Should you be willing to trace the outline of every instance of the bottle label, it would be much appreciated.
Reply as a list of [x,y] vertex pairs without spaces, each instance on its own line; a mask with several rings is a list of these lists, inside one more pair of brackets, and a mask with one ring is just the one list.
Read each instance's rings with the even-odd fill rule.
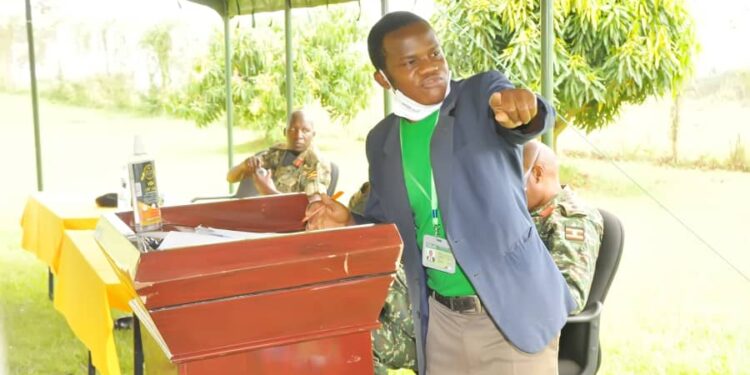
[[134,215],[136,231],[142,231],[155,230],[161,228],[161,212],[159,206],[159,196],[156,182],[154,161],[151,160],[130,164],[131,180],[133,184],[134,204]]

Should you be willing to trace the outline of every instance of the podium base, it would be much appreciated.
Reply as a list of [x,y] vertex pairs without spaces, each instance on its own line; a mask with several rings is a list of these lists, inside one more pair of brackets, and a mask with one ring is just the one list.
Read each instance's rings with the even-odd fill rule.
[[271,375],[297,374],[302,375],[369,375],[373,373],[373,366],[369,331],[344,335],[255,350],[182,363],[173,363],[169,361],[154,340],[145,331],[143,336],[146,367],[146,375],[213,375],[217,374],[232,375],[236,374]]

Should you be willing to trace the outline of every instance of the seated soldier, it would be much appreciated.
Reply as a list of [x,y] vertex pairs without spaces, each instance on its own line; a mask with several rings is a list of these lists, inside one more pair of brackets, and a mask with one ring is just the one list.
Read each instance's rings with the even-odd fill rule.
[[298,192],[305,192],[310,198],[325,193],[331,181],[331,167],[329,162],[323,160],[319,152],[314,149],[313,142],[315,132],[313,123],[307,118],[302,110],[297,110],[291,114],[285,132],[286,144],[279,144],[248,158],[241,163],[231,168],[227,175],[227,182],[238,182],[248,177],[252,177],[257,190],[263,195]]
[[[375,375],[386,375],[389,369],[410,369],[417,372],[416,353],[416,345],[411,307],[409,301],[405,275],[400,262],[397,268],[396,277],[390,288],[383,308],[379,317],[381,327],[372,333],[373,354]],[[350,210],[355,213],[362,214],[369,194],[369,182],[365,182],[357,193],[353,195],[349,203]]]
[[603,231],[603,220],[598,210],[588,205],[575,195],[569,186],[561,187],[558,174],[558,165],[555,153],[547,146],[535,140],[524,144],[524,176],[528,207],[539,234],[567,283],[573,298],[577,305],[572,314],[580,312],[585,306],[592,282]]

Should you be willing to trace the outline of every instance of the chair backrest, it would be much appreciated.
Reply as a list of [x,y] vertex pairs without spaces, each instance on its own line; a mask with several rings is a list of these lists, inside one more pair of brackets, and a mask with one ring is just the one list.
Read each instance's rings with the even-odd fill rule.
[[624,232],[622,224],[618,218],[605,210],[599,209],[603,219],[603,235],[596,265],[594,277],[587,303],[587,308],[592,306],[599,302],[603,303],[617,271],[622,254],[624,242]]
[[330,164],[331,170],[331,180],[327,190],[327,195],[332,196],[335,192],[339,175],[339,171],[338,167],[335,163],[331,162]]
[[235,198],[239,198],[252,197],[260,195],[256,188],[252,177],[247,177],[240,181],[236,192],[233,197]]

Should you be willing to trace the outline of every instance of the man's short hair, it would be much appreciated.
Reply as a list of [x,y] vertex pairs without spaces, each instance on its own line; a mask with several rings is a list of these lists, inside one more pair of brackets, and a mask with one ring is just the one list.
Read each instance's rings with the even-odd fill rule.
[[312,125],[314,125],[312,121],[312,120],[307,117],[304,109],[299,109],[295,110],[289,115],[285,129],[288,129],[292,124],[294,122],[300,117],[301,117],[308,123]]
[[404,11],[398,11],[386,14],[372,27],[368,36],[368,49],[370,60],[376,69],[381,70],[385,70],[385,58],[383,46],[383,41],[386,35],[389,33],[416,22],[422,22],[429,25],[427,21],[413,13]]

